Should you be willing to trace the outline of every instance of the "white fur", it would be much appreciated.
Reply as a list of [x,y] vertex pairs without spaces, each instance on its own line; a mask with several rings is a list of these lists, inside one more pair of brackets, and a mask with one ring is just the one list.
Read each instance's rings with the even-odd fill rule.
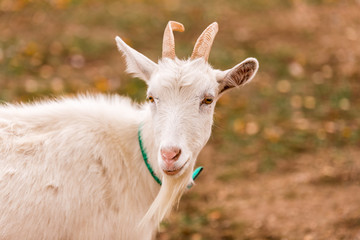
[[[179,200],[187,185],[192,182],[191,175],[198,155],[210,136],[215,103],[220,95],[220,87],[224,85],[225,77],[230,70],[222,72],[215,70],[202,59],[191,60],[163,59],[157,64],[129,47],[120,38],[116,38],[119,50],[123,52],[127,61],[128,71],[144,79],[148,85],[148,95],[154,96],[155,102],[137,106],[128,99],[117,96],[93,95],[83,95],[73,98],[67,98],[22,105],[5,105],[0,107],[0,239],[152,239],[159,223]],[[160,154],[160,148],[174,146],[180,148],[182,152],[174,166],[182,170],[177,174],[171,177],[163,172],[165,167]],[[142,138],[151,164],[156,174],[163,181],[162,188],[157,184],[148,171],[142,159],[137,137],[137,130],[142,124]],[[202,104],[205,97],[214,98],[213,104]],[[248,82],[256,74],[257,64],[253,74],[247,77]]]
[[[112,96],[82,96],[72,99],[63,99],[23,106],[10,105],[0,108],[0,239],[150,239],[156,227],[157,223],[147,223],[140,232],[136,226],[143,217],[159,190],[159,186],[148,173],[138,149],[137,130],[139,123],[149,117],[146,112],[131,104],[128,99]],[[149,141],[144,140],[145,146],[150,149]],[[144,127],[144,134],[148,135],[149,129]]]

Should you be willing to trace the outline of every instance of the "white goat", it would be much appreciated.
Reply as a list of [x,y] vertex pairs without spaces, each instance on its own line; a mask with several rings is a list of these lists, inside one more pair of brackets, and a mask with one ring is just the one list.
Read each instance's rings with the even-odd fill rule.
[[[165,29],[163,45],[163,57],[157,64],[124,43],[120,38],[116,37],[117,46],[126,58],[127,71],[144,80],[148,85],[148,103],[141,106],[134,105],[129,99],[117,96],[87,95],[28,104],[14,105],[8,104],[0,107],[0,239],[151,239],[155,234],[158,224],[168,213],[181,196],[188,185],[192,183],[192,173],[198,155],[210,136],[215,104],[218,99],[226,90],[243,84],[251,80],[257,71],[258,63],[256,59],[250,57],[230,70],[222,71],[213,69],[207,62],[211,46],[218,29],[217,23],[211,24],[202,34],[197,41],[190,60],[178,60],[175,55],[173,30],[184,31],[183,24],[170,21]],[[161,187],[153,178],[146,166],[138,143],[142,144],[154,173],[162,182]]]

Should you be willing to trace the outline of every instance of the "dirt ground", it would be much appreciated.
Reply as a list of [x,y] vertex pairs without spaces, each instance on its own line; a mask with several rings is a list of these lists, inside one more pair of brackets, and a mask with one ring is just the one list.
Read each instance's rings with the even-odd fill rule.
[[[359,160],[360,149],[354,148],[340,149],[323,149],[314,154],[303,154],[290,161],[279,161],[276,170],[267,173],[255,174],[257,162],[246,162],[241,166],[248,175],[240,179],[224,183],[215,179],[214,176],[222,170],[219,164],[206,162],[206,170],[197,182],[196,188],[184,196],[179,208],[169,220],[171,226],[173,221],[178,221],[183,210],[189,212],[196,211],[205,212],[208,220],[205,233],[198,229],[194,229],[193,233],[187,229],[180,233],[181,237],[174,238],[176,226],[169,227],[159,235],[159,239],[182,239],[189,233],[189,239],[300,239],[308,240],[324,239],[347,239],[351,240],[360,239],[360,164]],[[201,158],[206,159],[214,154],[210,146],[205,148]]]

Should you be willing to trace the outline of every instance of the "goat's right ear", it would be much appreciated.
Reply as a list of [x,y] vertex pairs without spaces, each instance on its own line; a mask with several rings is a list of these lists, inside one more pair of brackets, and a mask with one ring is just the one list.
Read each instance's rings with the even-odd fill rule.
[[250,82],[257,72],[259,65],[257,59],[253,58],[248,58],[242,62],[231,69],[224,71],[222,71],[216,70],[216,77],[219,84],[219,95],[223,93],[225,91],[229,89],[243,85],[249,82]]
[[147,82],[149,81],[151,76],[153,72],[156,68],[157,66],[158,65],[145,56],[127,45],[121,38],[117,36],[115,39],[119,50],[125,56],[127,67],[126,71],[132,74],[136,77],[140,78]]

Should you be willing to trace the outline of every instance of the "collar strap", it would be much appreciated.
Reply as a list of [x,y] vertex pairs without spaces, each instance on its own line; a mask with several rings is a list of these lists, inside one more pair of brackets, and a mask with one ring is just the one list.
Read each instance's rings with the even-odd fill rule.
[[138,139],[141,152],[143,159],[150,173],[155,180],[159,185],[162,185],[162,183],[161,181],[156,175],[148,161],[148,157],[142,142],[141,133],[141,124],[138,129]]
[[[148,169],[150,173],[156,182],[160,185],[162,185],[162,181],[157,177],[149,162],[148,161],[148,157],[144,147],[141,135],[141,128],[142,124],[141,124],[138,129],[138,139],[141,152],[144,162]],[[193,173],[192,178],[195,182],[195,180],[201,172],[203,169],[203,167],[198,167]],[[192,183],[187,186],[188,190],[189,189],[194,185]]]

